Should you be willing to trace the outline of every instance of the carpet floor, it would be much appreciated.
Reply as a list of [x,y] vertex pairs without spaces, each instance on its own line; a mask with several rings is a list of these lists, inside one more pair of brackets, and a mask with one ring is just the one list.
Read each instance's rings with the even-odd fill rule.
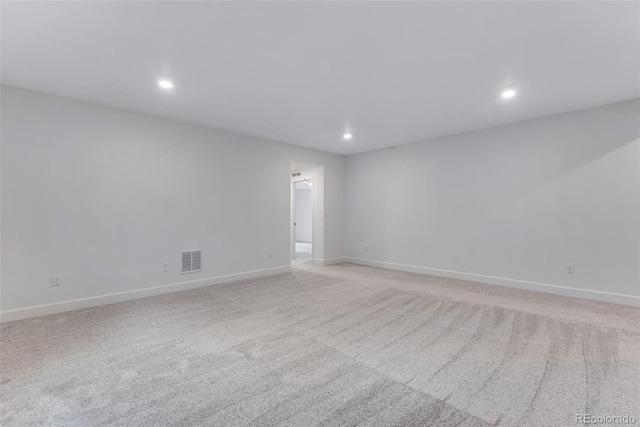
[[4,324],[1,330],[0,425],[6,426],[314,426],[576,426],[575,414],[640,415],[640,309],[442,278],[347,264],[325,267],[302,263],[287,274],[238,282]]

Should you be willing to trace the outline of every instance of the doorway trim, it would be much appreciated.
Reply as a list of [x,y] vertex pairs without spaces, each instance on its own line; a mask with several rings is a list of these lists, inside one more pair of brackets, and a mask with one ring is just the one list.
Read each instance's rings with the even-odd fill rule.
[[291,198],[290,243],[290,260],[293,261],[296,255],[295,248],[296,239],[295,232],[295,199],[296,183],[303,182],[311,182],[311,262],[314,262],[315,258],[315,197],[314,176],[306,177],[300,176],[291,179]]

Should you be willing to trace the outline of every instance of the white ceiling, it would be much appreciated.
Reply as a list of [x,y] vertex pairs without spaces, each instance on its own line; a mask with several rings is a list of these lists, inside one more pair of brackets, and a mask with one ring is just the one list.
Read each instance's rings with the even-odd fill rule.
[[[2,83],[25,88],[338,153],[349,154],[471,130],[640,97],[640,2],[631,2],[215,2],[2,2]],[[171,78],[177,87],[169,93],[155,85],[159,78]],[[504,88],[516,88],[519,96],[507,102],[499,97]],[[341,138],[346,129],[355,136],[347,142]]]

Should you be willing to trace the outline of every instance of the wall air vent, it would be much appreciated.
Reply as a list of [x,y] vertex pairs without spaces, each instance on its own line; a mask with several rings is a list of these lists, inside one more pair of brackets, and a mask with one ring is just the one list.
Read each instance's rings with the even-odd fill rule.
[[182,251],[181,273],[189,273],[198,272],[202,271],[202,250],[194,250],[192,251]]
[[293,172],[292,177],[296,177],[301,176],[301,172],[296,172],[298,173],[294,173]]

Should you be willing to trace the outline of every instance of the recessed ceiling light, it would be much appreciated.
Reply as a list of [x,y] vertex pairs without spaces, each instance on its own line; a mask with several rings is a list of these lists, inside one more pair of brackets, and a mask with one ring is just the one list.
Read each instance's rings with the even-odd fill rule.
[[516,94],[517,93],[515,90],[511,89],[507,90],[506,89],[503,93],[502,91],[502,98],[507,99],[513,98]]
[[164,89],[171,89],[175,86],[174,85],[171,81],[167,80],[159,80],[158,83],[159,86]]
[[389,146],[386,144],[381,144],[381,148],[382,146],[383,148]]
[[343,136],[344,139],[348,140],[352,138],[352,134],[349,133],[345,133]]

